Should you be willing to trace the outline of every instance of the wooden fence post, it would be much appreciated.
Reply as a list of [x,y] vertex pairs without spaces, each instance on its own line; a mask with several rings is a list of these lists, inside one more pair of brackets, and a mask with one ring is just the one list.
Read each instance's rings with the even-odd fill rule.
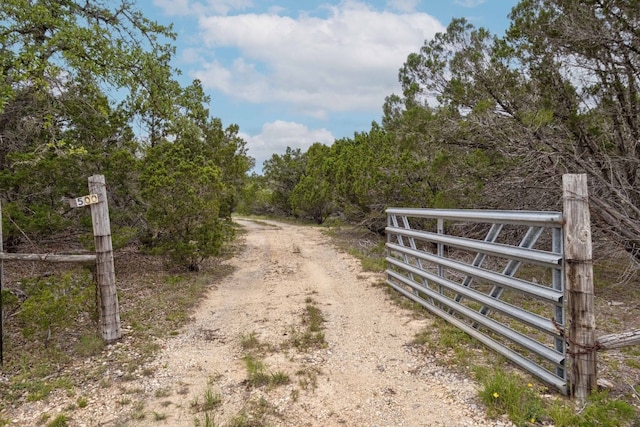
[[587,184],[587,176],[583,174],[565,174],[563,178],[563,200],[564,222],[565,280],[568,298],[568,331],[565,331],[568,337],[568,349],[570,392],[579,402],[584,402],[592,391],[597,390],[597,377],[594,296],[591,231]]
[[100,321],[103,340],[107,343],[114,342],[122,337],[118,300],[116,287],[114,262],[105,179],[104,175],[95,175],[88,178],[89,190],[90,194],[98,194],[99,203],[91,204],[91,213],[93,225],[96,254],[96,278],[100,299]]
[[[2,307],[3,301],[2,292],[4,284],[3,259],[0,259],[0,366],[3,366],[4,359],[3,356],[3,350],[4,328],[4,319]],[[2,208],[0,203],[0,254],[3,253],[3,242],[2,219]]]

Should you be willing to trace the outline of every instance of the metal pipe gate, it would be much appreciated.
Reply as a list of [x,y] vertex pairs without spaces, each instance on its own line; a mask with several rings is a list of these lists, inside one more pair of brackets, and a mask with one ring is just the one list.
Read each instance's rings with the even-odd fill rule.
[[[565,324],[562,213],[553,212],[454,210],[389,208],[387,212],[387,283],[399,292],[418,303],[548,384],[567,394],[566,346],[562,334]],[[474,233],[476,238],[460,237]]]

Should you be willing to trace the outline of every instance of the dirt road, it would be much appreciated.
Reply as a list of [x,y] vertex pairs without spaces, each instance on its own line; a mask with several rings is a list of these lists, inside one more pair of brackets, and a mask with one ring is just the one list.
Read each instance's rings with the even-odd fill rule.
[[[389,302],[382,288],[371,285],[382,280],[381,276],[361,272],[358,261],[346,254],[338,252],[317,229],[274,223],[269,224],[239,220],[247,230],[245,251],[233,261],[238,270],[216,288],[202,304],[182,334],[167,342],[163,352],[156,362],[159,368],[147,386],[163,391],[148,403],[147,410],[160,416],[146,418],[139,424],[183,426],[205,425],[205,414],[194,410],[207,401],[207,394],[222,398],[213,411],[216,425],[348,426],[441,426],[503,425],[499,423],[485,421],[482,410],[475,403],[474,385],[437,366],[407,345],[417,332],[428,326],[428,320],[418,320]],[[248,371],[243,357],[248,337],[253,335],[260,344],[270,347],[261,356],[268,372],[288,374],[289,384],[255,387],[247,383]],[[319,309],[324,319],[326,348],[298,349],[285,345],[301,325],[302,313],[310,303]]]
[[[91,398],[79,426],[390,426],[507,426],[509,422],[487,420],[476,399],[475,385],[437,364],[436,356],[426,354],[410,344],[416,333],[429,327],[430,320],[419,319],[390,302],[382,286],[373,285],[383,280],[383,275],[362,272],[356,259],[335,249],[318,229],[284,224],[237,220],[247,230],[245,249],[231,262],[237,269],[210,291],[189,322],[178,334],[161,342],[162,352],[145,368],[148,374],[119,388],[110,388]],[[293,345],[308,327],[304,316],[310,306],[323,320],[324,345]],[[251,370],[246,362],[248,354],[265,368]],[[257,371],[264,373],[264,385],[251,376]]]

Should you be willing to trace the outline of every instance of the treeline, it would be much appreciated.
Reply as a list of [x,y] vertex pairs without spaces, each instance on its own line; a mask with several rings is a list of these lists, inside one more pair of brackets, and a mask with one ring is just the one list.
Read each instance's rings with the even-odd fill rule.
[[219,252],[223,243],[234,237],[230,217],[253,161],[246,153],[245,143],[238,135],[238,126],[223,126],[220,120],[211,117],[207,107],[209,100],[198,81],[184,88],[174,77],[180,73],[170,65],[174,53],[172,29],[148,20],[129,0],[115,1],[40,0],[36,1],[6,0],[0,6],[0,200],[2,207],[5,250],[29,249],[36,252],[44,245],[82,238],[87,246],[91,245],[91,223],[87,213],[69,207],[64,198],[86,195],[88,175],[100,174],[106,175],[114,242],[117,247],[137,241],[148,250],[171,255],[179,264],[197,270],[202,260]]
[[0,4],[0,196],[5,247],[10,250],[81,237],[90,244],[89,216],[68,207],[63,198],[86,194],[86,178],[96,173],[106,175],[115,245],[137,242],[148,250],[172,255],[176,261],[194,270],[234,235],[229,216],[234,210],[295,216],[321,223],[332,217],[382,233],[387,206],[516,209],[559,209],[562,173],[588,173],[594,229],[640,260],[640,25],[637,2],[628,0],[522,0],[511,12],[511,27],[501,38],[458,18],[409,57],[399,71],[402,93],[389,95],[383,106],[383,117],[366,132],[335,141],[331,146],[315,144],[304,152],[292,148],[265,161],[262,175],[247,176],[253,165],[236,125],[225,126],[207,110],[209,101],[198,80],[185,87],[176,80],[179,71],[172,68],[174,31],[145,18],[130,1],[6,0]]
[[410,55],[398,73],[403,93],[388,96],[381,124],[373,123],[370,131],[340,140],[329,147],[316,144],[305,152],[290,149],[264,163],[264,176],[253,176],[242,209],[303,217],[321,223],[333,215],[380,232],[384,226],[384,209],[388,206],[559,210],[562,173],[586,173],[589,179],[592,214],[596,234],[618,244],[640,261],[640,10],[635,0],[522,0],[512,11],[510,29],[500,38],[459,18],[452,21],[446,31],[425,42],[419,51]]

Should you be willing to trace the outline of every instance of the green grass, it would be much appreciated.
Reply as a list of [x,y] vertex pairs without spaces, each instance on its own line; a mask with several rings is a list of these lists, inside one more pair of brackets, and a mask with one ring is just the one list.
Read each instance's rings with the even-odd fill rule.
[[171,395],[171,390],[168,388],[159,388],[161,389],[157,389],[154,393],[154,396],[157,398],[167,397]]
[[242,334],[240,338],[240,344],[243,351],[262,352],[273,350],[268,343],[264,343],[260,341],[255,332],[251,332],[247,334]]
[[604,427],[636,426],[640,421],[633,407],[626,402],[611,397],[606,393],[602,393],[598,392],[591,395],[587,403],[580,411],[576,411],[572,402],[568,401],[556,401],[547,406],[546,410],[549,417],[557,427],[589,427],[593,426]]
[[330,237],[334,245],[339,249],[348,253],[359,260],[364,271],[377,272],[383,272],[386,268],[386,263],[385,259],[386,255],[385,241],[378,235],[367,230],[357,229],[353,227],[342,227],[335,229],[328,229],[324,230],[324,234]]
[[[97,329],[97,310],[95,300],[95,286],[88,271],[81,268],[53,267],[47,265],[46,276],[35,269],[33,278],[20,277],[20,290],[28,296],[24,301],[8,297],[13,295],[3,290],[3,308],[5,313],[12,312],[16,314],[4,320],[4,361],[3,372],[10,380],[0,383],[0,411],[20,401],[37,401],[45,398],[55,389],[73,390],[76,382],[97,381],[105,389],[115,384],[112,379],[104,376],[104,369],[82,362],[89,357],[100,357],[105,345]],[[123,284],[118,293],[124,327],[131,331],[128,342],[134,346],[128,351],[114,352],[114,358],[108,363],[112,371],[120,370],[125,373],[119,380],[135,381],[141,375],[153,375],[153,371],[139,369],[160,350],[157,339],[179,329],[188,320],[190,312],[215,282],[231,272],[233,268],[213,263],[211,268],[198,274],[169,274],[161,268],[141,268],[139,263],[162,267],[161,257],[138,255],[134,257],[116,257],[117,270],[132,273],[119,279]],[[60,375],[60,366],[79,365],[73,379]],[[147,304],[152,297],[154,304]]]
[[88,402],[86,398],[84,397],[78,397],[78,399],[76,401],[78,408],[84,408],[88,406]]
[[307,304],[303,316],[303,325],[306,325],[307,329],[311,332],[318,332],[324,330],[324,324],[325,320],[320,309],[316,305],[312,302]]
[[252,387],[271,386],[278,386],[288,384],[290,380],[288,374],[280,371],[272,372],[267,372],[267,368],[264,362],[258,359],[253,354],[246,354],[244,357],[245,366],[247,371],[247,377],[246,384]]
[[105,345],[103,340],[101,336],[96,333],[89,333],[81,336],[78,342],[74,345],[74,349],[77,354],[83,357],[88,357],[97,355],[101,353]]
[[207,412],[203,415],[203,419],[198,418],[194,418],[194,427],[214,427],[216,426],[214,414]]
[[290,338],[288,343],[300,351],[310,351],[316,349],[326,348],[327,344],[324,332],[324,327],[325,319],[320,309],[315,304],[312,298],[307,297],[305,307],[302,313],[302,328],[292,327],[290,333]]
[[51,421],[47,423],[47,427],[66,427],[70,424],[68,424],[69,419],[68,418],[65,414],[59,414]]
[[212,410],[222,404],[222,395],[219,393],[215,393],[208,387],[204,395],[204,401],[201,410],[207,412]]
[[245,405],[229,422],[229,427],[262,427],[270,425],[268,422],[268,418],[272,416],[278,417],[280,416],[275,409],[264,397],[259,397],[261,398],[249,400]]
[[498,417],[503,414],[507,414],[512,422],[518,426],[538,423],[544,416],[543,404],[539,394],[534,389],[533,384],[526,381],[520,376],[501,369],[490,370],[486,368],[476,368],[475,371],[481,386],[479,394],[480,399],[488,409],[488,415],[492,417]]

